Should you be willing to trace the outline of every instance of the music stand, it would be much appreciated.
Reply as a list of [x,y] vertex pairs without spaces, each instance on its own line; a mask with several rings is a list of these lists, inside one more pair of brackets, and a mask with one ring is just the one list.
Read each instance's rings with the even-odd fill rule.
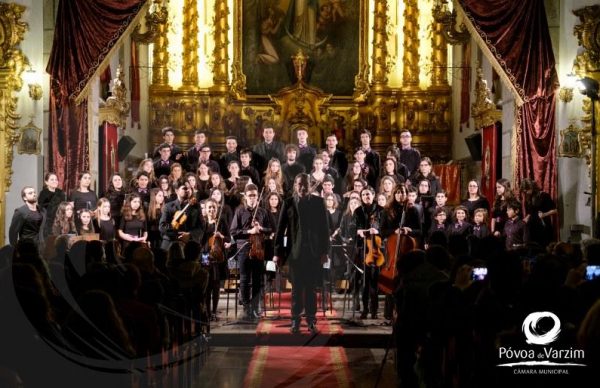
[[[332,320],[336,320],[343,324],[344,323],[348,325],[353,326],[363,327],[365,325],[361,322],[356,320],[355,316],[356,312],[355,309],[352,309],[352,318],[345,318],[345,314],[348,294],[348,291],[351,284],[355,283],[356,277],[356,271],[360,272],[364,277],[364,270],[355,264],[350,258],[346,249],[347,247],[346,243],[331,245],[332,248],[337,247],[342,247],[342,254],[345,259],[348,268],[346,277],[345,278],[346,284],[346,288],[344,292],[344,299],[343,303],[342,316],[338,318],[332,318]],[[355,289],[353,292],[357,292]]]
[[[235,265],[234,269],[237,269],[241,281],[241,276],[240,272],[239,263],[237,257],[244,247],[250,243],[247,241],[241,245],[238,249],[231,257],[227,259],[228,261],[228,272],[229,270],[229,263],[234,261]],[[236,281],[235,286],[235,318],[237,318],[238,303],[239,293],[239,283],[240,282]],[[256,323],[255,321],[241,320],[235,320],[233,321],[224,323],[223,327],[224,326],[234,325],[239,324],[252,324]],[[228,320],[229,292],[227,296],[227,300],[226,315]]]

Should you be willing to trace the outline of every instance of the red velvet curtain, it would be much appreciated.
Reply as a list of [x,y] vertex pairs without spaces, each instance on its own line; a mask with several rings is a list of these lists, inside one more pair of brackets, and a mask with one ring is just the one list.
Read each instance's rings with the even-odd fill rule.
[[520,132],[517,146],[515,184],[516,188],[524,177],[534,178],[546,192],[556,199],[557,195],[555,128],[555,92],[558,87],[558,80],[543,0],[460,0],[460,4],[473,25],[503,70],[503,76],[508,78],[524,103],[518,110],[517,124]]
[[50,96],[49,148],[47,164],[49,170],[55,171],[66,190],[73,188],[78,174],[89,169],[87,126],[87,101],[83,100],[78,106],[73,99],[81,92],[95,72],[144,4],[147,0],[61,0],[58,6],[53,45],[47,69],[50,76],[51,91]]

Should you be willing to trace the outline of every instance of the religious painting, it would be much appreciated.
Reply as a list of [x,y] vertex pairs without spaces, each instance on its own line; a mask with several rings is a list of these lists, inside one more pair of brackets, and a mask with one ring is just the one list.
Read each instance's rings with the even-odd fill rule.
[[18,154],[33,154],[35,155],[40,154],[40,141],[41,129],[34,125],[32,121],[19,129],[19,138],[17,150]]
[[276,93],[280,89],[296,82],[291,57],[300,49],[309,56],[306,80],[310,85],[317,87],[328,93],[341,96],[351,96],[354,90],[354,79],[359,70],[361,6],[362,0],[243,0],[241,4],[241,35],[238,39],[241,49],[242,70],[246,78],[246,95],[264,95]]
[[571,124],[567,128],[560,130],[560,137],[561,139],[559,147],[559,156],[564,157],[582,157],[582,149],[580,139],[581,129],[578,128]]

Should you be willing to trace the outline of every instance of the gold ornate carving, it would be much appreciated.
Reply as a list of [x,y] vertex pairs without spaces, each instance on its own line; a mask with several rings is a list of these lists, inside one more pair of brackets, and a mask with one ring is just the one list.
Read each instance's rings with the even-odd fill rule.
[[418,51],[420,43],[418,35],[419,28],[418,19],[418,7],[417,0],[405,0],[404,21],[404,26],[403,30],[404,34],[404,48],[403,69],[404,89],[418,89],[419,85],[419,53]]
[[434,19],[441,27],[441,31],[448,44],[454,45],[466,43],[470,38],[470,34],[463,22],[457,29],[456,22],[457,14],[455,10],[450,11],[446,0],[436,0],[434,5],[433,12]]
[[[577,76],[582,78],[587,76],[600,82],[600,5],[589,6],[572,11],[580,20],[580,24],[575,25],[573,34],[577,37],[579,45],[584,48],[576,57],[574,62],[573,71]],[[600,159],[600,147],[598,147],[598,136],[596,135],[596,144],[592,147],[592,103],[596,104],[595,114],[596,132],[598,134],[598,123],[600,123],[600,104],[584,97],[582,109],[585,115],[580,119],[584,125],[579,135],[582,154],[588,167],[588,175],[596,182],[595,187],[599,187],[600,181],[600,168],[598,168],[598,162]],[[595,200],[595,209],[600,209],[600,199],[597,194]],[[592,155],[592,149],[596,151]]]
[[28,25],[20,20],[26,7],[12,3],[0,3],[0,161],[1,165],[0,182],[0,245],[4,245],[6,208],[5,203],[5,193],[11,188],[12,178],[13,148],[19,137],[16,131],[20,117],[17,113],[17,106],[18,98],[13,96],[14,92],[19,91],[22,87],[21,74],[24,70],[28,62],[26,58],[18,47],[28,29]]
[[183,47],[182,90],[198,90],[198,84],[198,13],[196,0],[184,0],[183,35],[182,37]]
[[388,55],[387,44],[388,37],[386,29],[388,20],[387,11],[388,9],[386,0],[376,0],[374,5],[373,44],[373,54],[372,58],[373,62],[373,90],[382,90],[386,88],[388,80],[387,74],[389,72],[387,60]]
[[214,39],[215,43],[213,53],[213,58],[214,62],[213,67],[213,79],[214,85],[212,89],[216,91],[220,91],[224,92],[228,90],[229,86],[228,65],[229,58],[228,53],[228,47],[229,43],[228,38],[228,32],[229,28],[228,21],[229,10],[227,0],[217,0],[215,3],[215,11],[214,22],[215,26],[214,35]]
[[136,26],[131,35],[131,37],[135,42],[145,44],[154,43],[155,39],[159,36],[161,24],[167,24],[168,14],[167,8],[164,5],[162,0],[154,0],[154,5],[153,3],[154,10],[149,10],[145,18],[146,22],[145,23],[146,31],[142,33],[141,31],[141,25]]
[[502,115],[501,111],[497,109],[495,105],[488,96],[489,96],[490,91],[487,85],[487,81],[483,77],[483,72],[481,67],[477,67],[477,77],[475,85],[475,101],[471,105],[471,115],[474,120],[475,129],[479,129],[493,124],[501,119]]
[[167,35],[168,11],[166,7],[161,8],[161,17],[157,25],[157,32],[154,43],[153,49],[152,80],[151,90],[170,90],[169,82],[168,67],[169,58],[168,47],[169,44]]
[[127,89],[124,82],[124,75],[122,67],[122,64],[119,64],[116,71],[116,76],[113,80],[113,83],[111,91],[111,96],[108,97],[105,103],[100,105],[99,112],[99,121],[101,122],[105,121],[116,125],[120,127],[125,127],[127,116],[130,110],[130,103],[126,100],[127,93]]
[[432,88],[449,88],[447,76],[447,66],[448,62],[447,53],[447,42],[443,34],[444,27],[442,23],[434,21],[432,25],[431,43],[433,52],[432,55],[432,62],[431,85]]
[[309,133],[311,141],[321,144],[322,138],[320,131],[315,131],[317,125],[321,120],[321,107],[330,100],[332,96],[315,87],[310,86],[303,81],[304,75],[309,57],[300,50],[292,57],[292,60],[298,80],[293,86],[281,89],[278,93],[269,97],[279,108],[280,121],[284,124],[284,128],[291,128],[300,124],[309,127]]

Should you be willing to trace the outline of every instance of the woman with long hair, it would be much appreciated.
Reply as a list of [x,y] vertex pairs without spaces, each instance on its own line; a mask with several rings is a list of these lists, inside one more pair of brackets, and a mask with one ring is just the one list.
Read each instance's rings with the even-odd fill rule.
[[314,192],[320,193],[322,190],[322,184],[326,176],[324,169],[324,163],[322,158],[320,155],[316,155],[313,159],[313,168],[310,174],[310,183],[312,188]]
[[505,223],[508,219],[507,210],[507,202],[514,198],[514,194],[511,188],[510,180],[503,178],[497,180],[496,185],[496,193],[491,214],[491,232],[494,236],[498,237],[502,236]]
[[136,172],[132,175],[136,176],[138,172],[145,171],[148,176],[150,181],[150,185],[154,185],[156,180],[156,176],[155,176],[153,160],[150,158],[146,158],[141,161]]
[[110,203],[110,207],[113,218],[115,222],[115,225],[119,225],[120,221],[121,210],[124,202],[125,196],[127,189],[124,184],[122,177],[119,173],[115,173],[111,176],[109,185],[104,195],[104,198],[108,199]]
[[210,198],[216,201],[219,206],[219,211],[222,211],[222,217],[225,221],[227,226],[229,226],[233,218],[233,211],[229,205],[225,201],[225,196],[222,190],[216,189],[211,189],[210,194]]
[[184,182],[187,187],[188,187],[189,191],[190,198],[196,198],[197,200],[206,199],[207,195],[206,196],[201,193],[199,189],[198,177],[194,173],[190,172],[189,172],[185,174],[184,178]]
[[397,184],[397,181],[391,176],[383,176],[380,180],[379,182],[378,193],[383,194],[384,194],[387,200],[390,200],[393,195],[394,192]]
[[76,234],[77,232],[75,221],[73,206],[70,202],[63,201],[59,205],[55,217],[53,221],[52,230],[52,235],[58,236],[65,234]]
[[148,241],[152,248],[159,248],[162,241],[162,237],[159,230],[159,224],[162,212],[165,202],[164,192],[159,188],[154,188],[150,190],[150,202],[149,200],[147,219]]
[[202,200],[208,198],[209,194],[209,188],[210,183],[211,171],[209,166],[207,162],[199,162],[197,169],[197,183],[199,195],[198,199]]
[[[285,190],[285,181],[281,167],[281,163],[279,159],[275,158],[271,158],[268,163],[267,168],[264,174],[264,178],[263,182],[265,182],[265,186],[269,179],[274,179],[277,185],[283,189],[281,190]],[[286,191],[282,191],[281,194]]]
[[66,195],[58,186],[59,185],[58,176],[52,172],[47,172],[44,177],[44,187],[40,192],[38,196],[38,206],[46,211],[46,218],[45,227],[43,231],[43,237],[45,238],[52,233],[55,218],[59,205],[63,202],[67,200]]
[[122,218],[119,226],[118,233],[123,243],[123,251],[130,242],[138,241],[141,242],[146,242],[148,235],[146,224],[146,218],[142,203],[141,197],[137,194],[133,193],[126,198],[122,211]]
[[78,213],[78,217],[79,221],[78,226],[78,235],[91,234],[95,234],[96,230],[93,221],[93,214],[92,210],[85,209],[81,209]]
[[404,183],[406,179],[402,174],[397,171],[397,163],[395,159],[391,157],[387,157],[383,163],[382,174],[379,180],[378,186],[380,186],[381,181],[386,177],[390,177],[393,178],[397,185],[399,183]]
[[202,248],[203,255],[208,255],[208,263],[203,260],[203,266],[209,275],[208,285],[205,296],[206,298],[205,304],[207,309],[210,309],[210,319],[216,321],[217,319],[217,308],[219,299],[220,285],[220,275],[219,266],[225,259],[226,245],[230,240],[229,228],[225,220],[222,216],[219,219],[219,206],[215,200],[209,198],[204,202],[206,210],[206,228],[203,235]]
[[526,178],[521,181],[520,190],[524,198],[523,203],[525,210],[525,214],[523,220],[526,222],[529,235],[529,241],[538,243],[543,249],[551,242],[556,240],[555,232],[551,216],[558,214],[555,202],[552,199],[549,194],[541,190],[538,184],[532,179]]
[[78,176],[77,187],[72,193],[71,191],[70,201],[73,202],[74,207],[74,211],[77,212],[82,209],[94,210],[98,199],[96,193],[91,189],[92,177],[89,172],[83,172]]
[[161,175],[157,180],[157,188],[159,188],[162,192],[166,203],[173,201],[178,198],[177,197],[177,196],[173,189],[173,188],[169,181],[168,177],[165,175]]
[[490,204],[486,197],[481,194],[479,183],[476,179],[471,179],[468,183],[468,189],[467,187],[468,197],[460,204],[467,209],[467,221],[472,221],[476,209],[481,208],[486,209],[489,213],[490,209]]
[[361,164],[355,160],[350,166],[344,179],[344,183],[345,187],[343,188],[343,192],[345,193],[353,190],[354,184],[355,179],[364,179],[362,173]]
[[227,189],[225,181],[221,174],[217,172],[212,172],[210,175],[210,181],[207,188],[209,192],[213,189],[217,189],[222,191],[223,192],[227,191]]
[[111,215],[111,204],[109,199],[103,197],[99,199],[97,205],[95,223],[96,221],[96,228],[99,232],[100,240],[108,242],[114,240],[116,236],[116,225],[115,221]]

